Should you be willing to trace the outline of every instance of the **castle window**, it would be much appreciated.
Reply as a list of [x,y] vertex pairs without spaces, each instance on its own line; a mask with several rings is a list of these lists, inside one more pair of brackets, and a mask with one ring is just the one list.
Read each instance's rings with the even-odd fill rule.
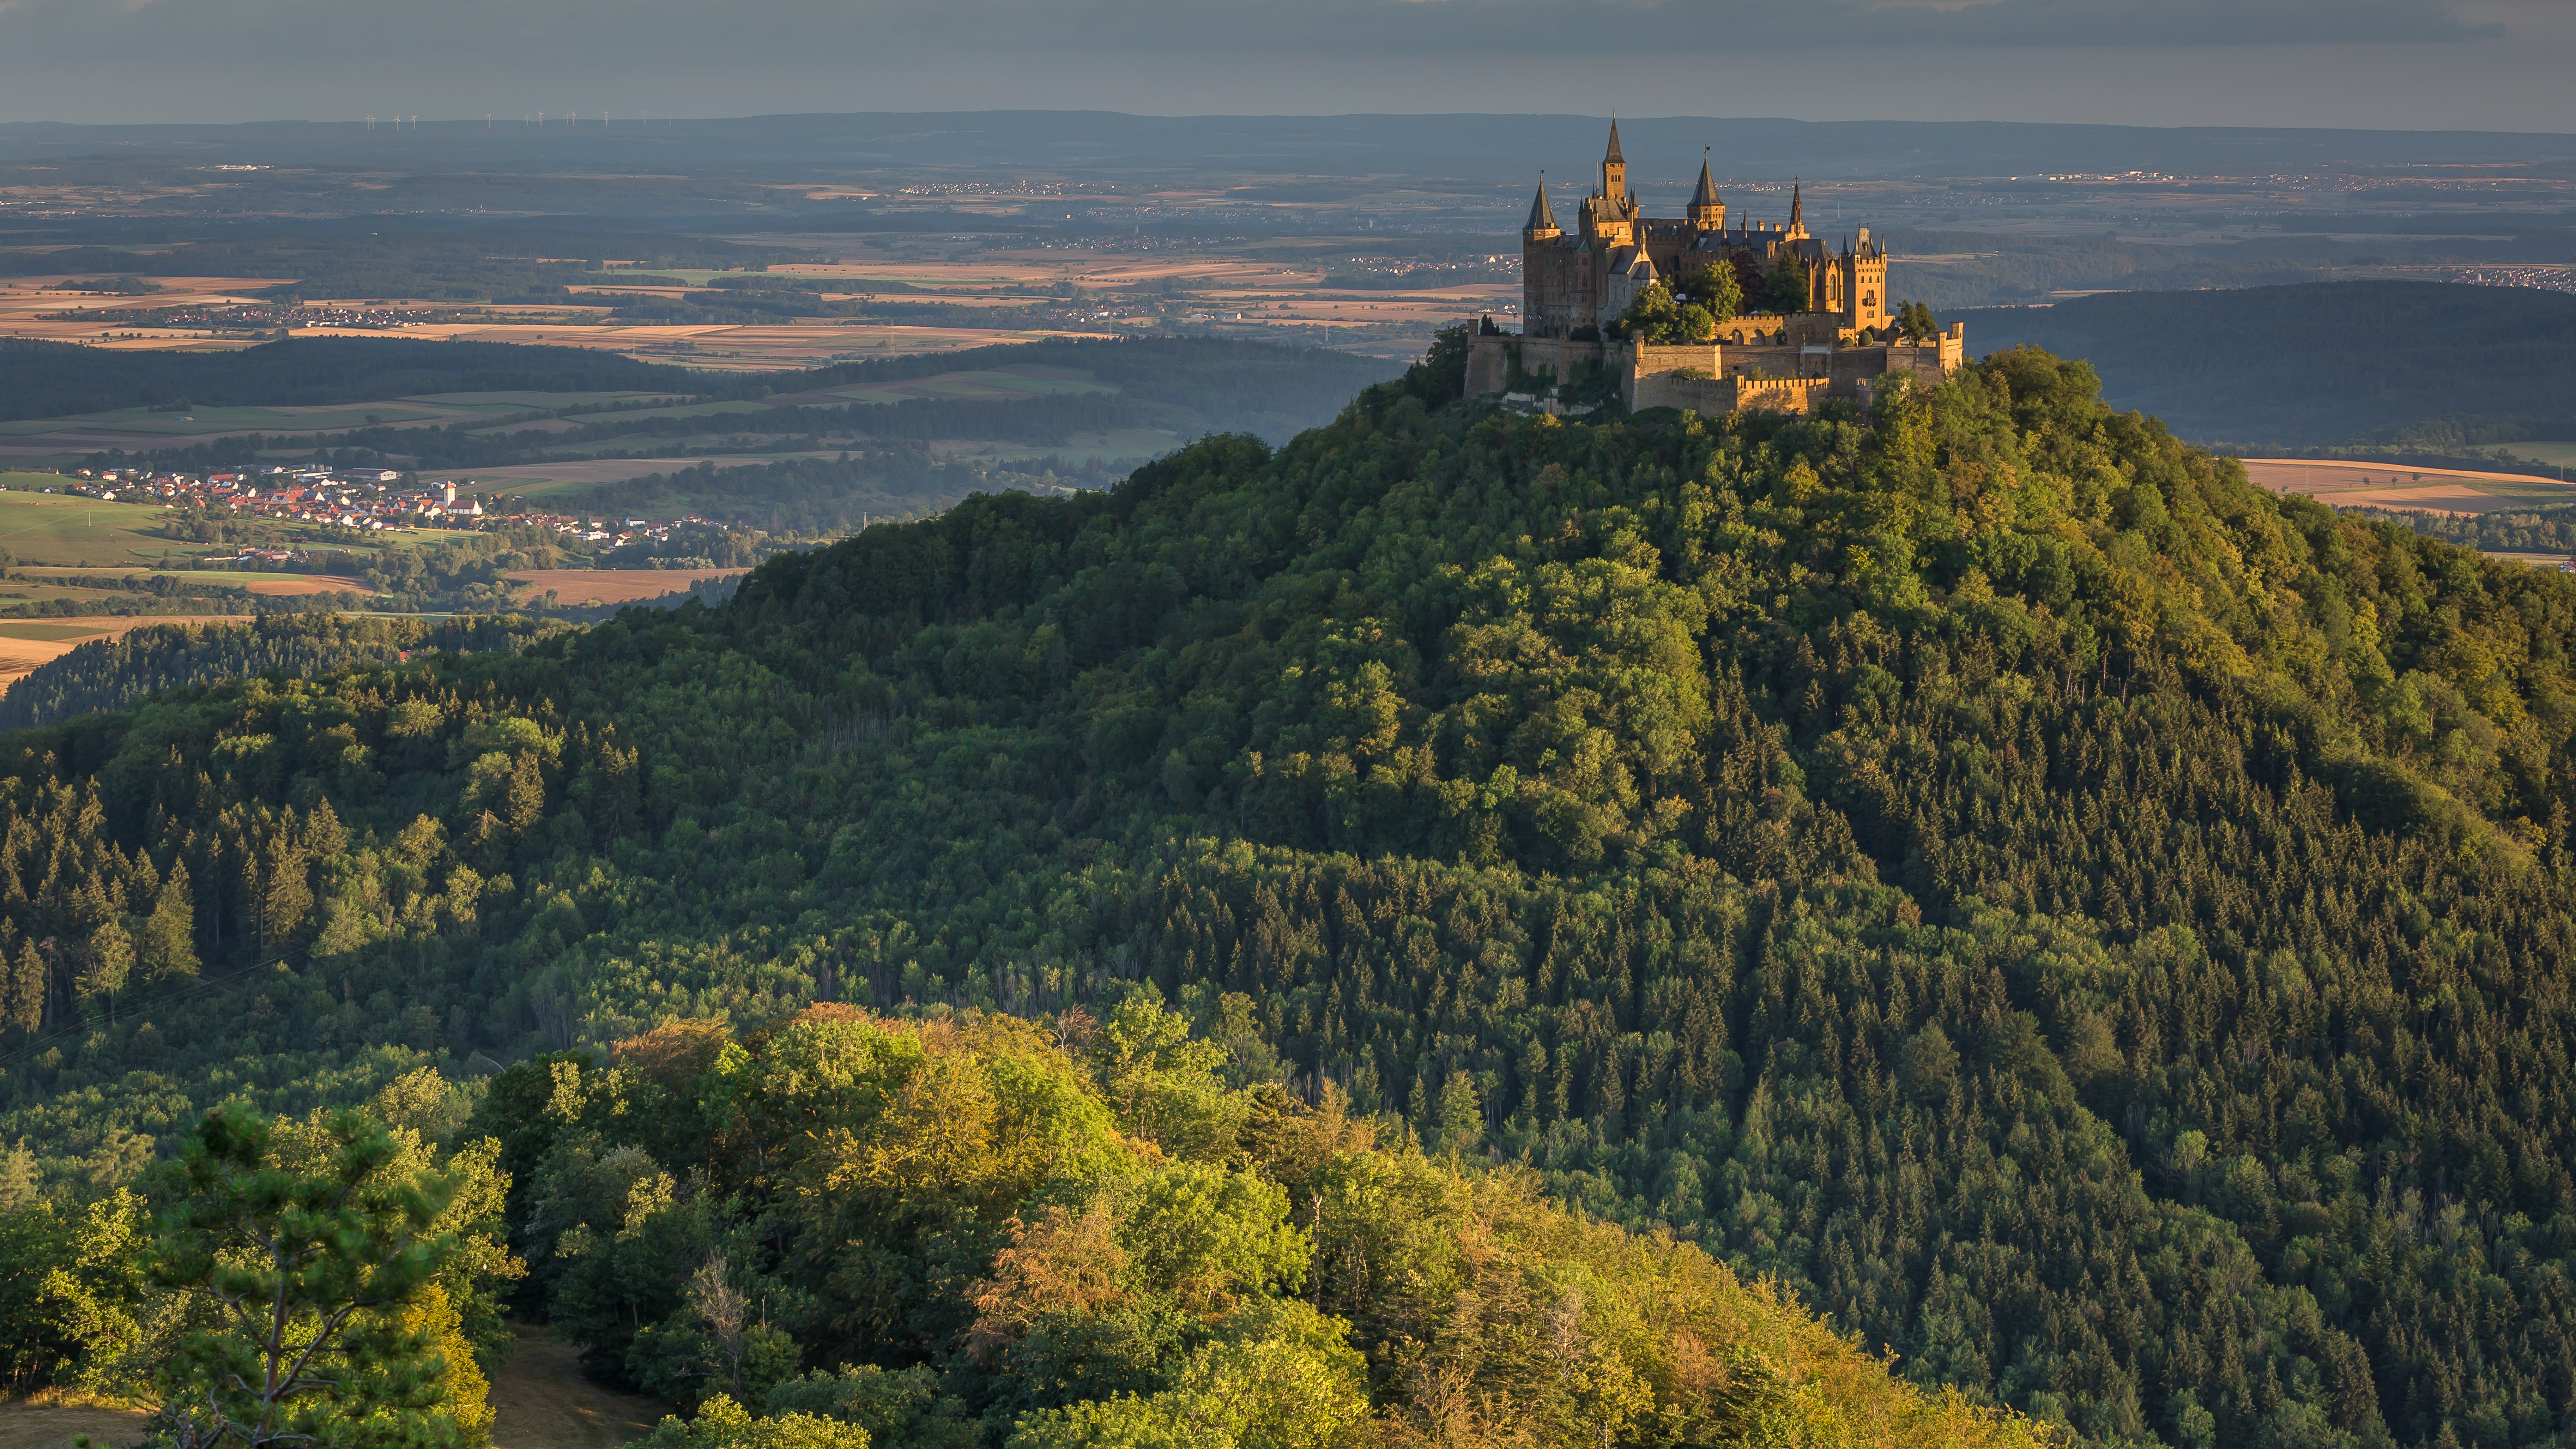
[[1876,307],[1877,301],[1874,291],[1865,293],[1862,302],[1865,307]]

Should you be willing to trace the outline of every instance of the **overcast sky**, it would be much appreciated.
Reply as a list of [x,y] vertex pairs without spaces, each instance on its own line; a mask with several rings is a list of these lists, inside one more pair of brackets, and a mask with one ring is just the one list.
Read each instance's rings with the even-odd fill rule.
[[2002,120],[2576,132],[2576,0],[722,0],[0,0],[0,120],[110,122],[600,113],[710,116],[911,109],[1062,108],[1173,114],[1544,111],[1852,119]]

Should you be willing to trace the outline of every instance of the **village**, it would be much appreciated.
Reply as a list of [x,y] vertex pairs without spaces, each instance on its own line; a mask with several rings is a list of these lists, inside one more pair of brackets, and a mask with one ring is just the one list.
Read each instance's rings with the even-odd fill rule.
[[[397,470],[381,468],[327,469],[286,465],[262,465],[236,470],[198,474],[131,468],[81,468],[65,473],[61,492],[113,502],[150,502],[372,532],[430,529],[464,530],[505,525],[541,528],[605,549],[668,541],[675,527],[722,527],[696,514],[665,520],[554,514],[540,511],[501,512],[463,491],[475,486],[472,478],[420,480]],[[292,556],[289,551],[252,549],[242,555],[282,563]]]

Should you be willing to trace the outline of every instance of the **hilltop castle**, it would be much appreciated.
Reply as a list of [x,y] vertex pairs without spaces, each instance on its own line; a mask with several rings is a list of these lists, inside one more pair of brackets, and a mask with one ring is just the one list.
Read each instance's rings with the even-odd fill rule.
[[1890,323],[1886,254],[1863,227],[1837,251],[1809,233],[1804,223],[1802,189],[1795,189],[1786,224],[1750,220],[1731,228],[1706,159],[1683,218],[1647,218],[1629,185],[1617,125],[1613,121],[1597,189],[1579,203],[1574,232],[1561,230],[1542,179],[1524,228],[1523,336],[1564,337],[1614,321],[1638,292],[1659,280],[1670,285],[1712,263],[1732,265],[1745,298],[1761,297],[1774,270],[1795,265],[1804,275],[1808,314],[1832,314],[1842,329],[1876,329]]
[[[1880,376],[1899,371],[1938,381],[1964,361],[1964,333],[1957,323],[1939,338],[1904,338],[1897,335],[1886,251],[1863,226],[1836,248],[1807,231],[1798,187],[1785,224],[1750,219],[1732,227],[1706,160],[1683,218],[1648,218],[1629,183],[1617,125],[1613,120],[1597,188],[1580,200],[1571,232],[1561,227],[1542,179],[1522,231],[1524,278],[1521,333],[1512,338],[1485,321],[1470,354],[1468,391],[1471,395],[1522,391],[1554,412],[1553,394],[1586,367],[1615,369],[1627,407],[1678,406],[1708,412],[1758,406],[1805,413],[1829,396],[1868,398]],[[1708,342],[1672,345],[1620,338],[1617,324],[1637,296],[1656,286],[1686,293],[1690,277],[1718,264],[1732,268],[1746,305],[1780,295],[1772,280],[1787,272],[1802,303],[1795,311],[1749,311],[1719,321]]]

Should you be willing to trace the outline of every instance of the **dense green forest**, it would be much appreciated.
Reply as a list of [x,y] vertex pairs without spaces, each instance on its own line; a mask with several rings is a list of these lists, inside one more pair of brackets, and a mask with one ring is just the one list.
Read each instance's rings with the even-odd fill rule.
[[0,731],[47,725],[86,714],[125,708],[148,696],[261,676],[311,678],[398,662],[410,651],[518,649],[562,626],[504,617],[418,621],[332,614],[271,614],[232,624],[168,624],[139,627],[115,639],[86,642],[11,682],[0,696]]
[[[62,1220],[133,1183],[219,1102],[301,1117],[432,1067],[470,1096],[509,1176],[509,1243],[531,1265],[513,1306],[571,1332],[607,1379],[677,1392],[714,1319],[682,1279],[760,1307],[726,1374],[826,1375],[762,1400],[784,1414],[928,1374],[904,1402],[997,1425],[995,1405],[1194,1393],[1209,1317],[1108,1266],[1153,1240],[1093,1197],[978,1196],[977,1232],[877,1192],[919,1170],[887,1123],[971,1120],[878,1075],[941,1056],[872,1012],[983,1042],[1038,1022],[1077,1056],[1124,1018],[1235,1086],[1362,1119],[1392,1150],[1454,1159],[1473,1192],[1526,1190],[1767,1275],[1921,1385],[1953,1385],[2103,1444],[2541,1446],[2576,1428],[2576,1067],[2570,1067],[2576,584],[2250,485],[2239,467],[2101,404],[2090,368],[2016,350],[1861,413],[1642,416],[1575,426],[1459,402],[1456,347],[1285,446],[1211,437],[1098,494],[992,497],[761,566],[729,604],[620,618],[510,654],[440,655],[319,680],[252,680],[0,739],[1,1141]],[[1306,1293],[1353,1327],[1381,1410],[1398,1370],[1319,1272]],[[1467,1315],[1507,1300],[1430,1273],[1408,1291]],[[1022,1265],[1081,1320],[1009,1315]],[[1471,1385],[1415,1373],[1403,1402],[1481,1403]],[[1042,1092],[1044,1071],[982,1067],[996,1103]],[[1334,1209],[1293,1189],[1286,1209],[1318,1253]],[[1440,1443],[1517,1442],[1509,1428],[1457,1419]],[[1368,1273],[1413,1262],[1397,1216]],[[1553,1350],[1498,1309],[1489,1341]],[[1738,1442],[1640,1429],[1617,1443]]]
[[518,1280],[602,1366],[681,1405],[647,1440],[656,1449],[969,1449],[1313,1449],[1489,1443],[1790,1444],[1882,1449],[2037,1449],[2031,1423],[1904,1383],[1847,1338],[1692,1246],[1598,1224],[1539,1201],[1527,1177],[1472,1172],[1353,1118],[1337,1093],[1310,1107],[1271,1082],[1229,1082],[1225,1055],[1142,989],[1098,1019],[1072,1013],[1052,1031],[974,1011],[914,1025],[827,1003],[750,1034],[685,1022],[618,1043],[608,1064],[565,1053],[502,1072],[467,1120],[460,1094],[434,1070],[407,1072],[357,1108],[276,1120],[233,1103],[208,1114],[138,1194],[118,1190],[75,1219],[27,1196],[24,1153],[0,1167],[0,1366],[12,1378],[148,1406],[153,1445],[400,1444],[485,1449],[496,1421],[482,1361],[509,1341],[501,1299]]
[[2402,527],[2485,552],[2550,554],[2576,552],[2576,507],[2562,506],[2461,515],[2440,514],[2414,510],[2353,509],[2353,515]]
[[2360,281],[2199,291],[2140,291],[2074,298],[2050,305],[1956,312],[1976,353],[2031,344],[2096,364],[2112,405],[2154,412],[2183,437],[2252,449],[2382,441],[2411,425],[2466,416],[2499,415],[2565,418],[2569,410],[2561,380],[2576,361],[2576,296],[2542,290],[2405,281]]

